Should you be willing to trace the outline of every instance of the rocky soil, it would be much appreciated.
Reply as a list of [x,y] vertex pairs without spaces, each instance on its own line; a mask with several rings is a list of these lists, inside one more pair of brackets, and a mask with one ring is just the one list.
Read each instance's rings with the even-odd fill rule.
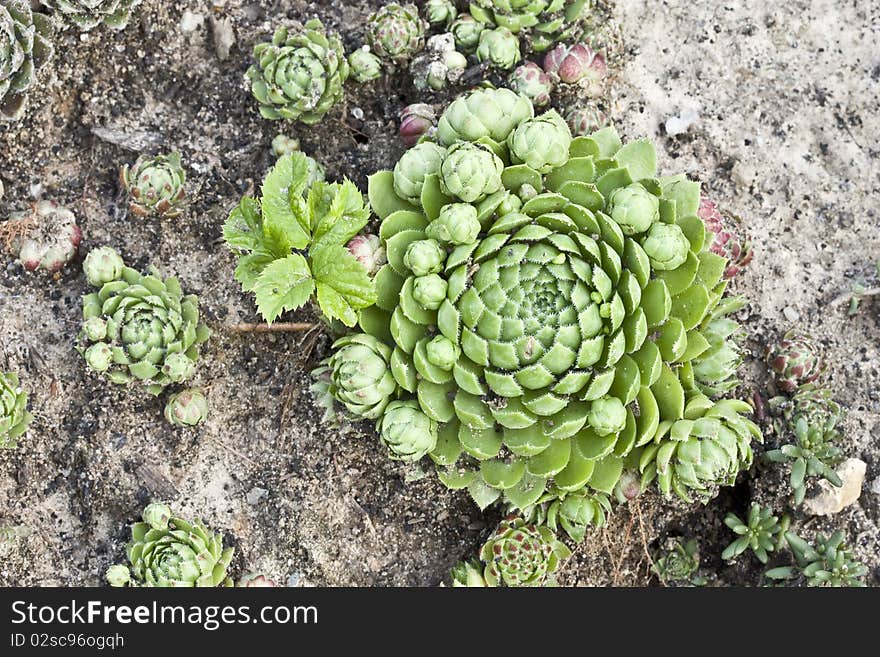
[[[0,455],[0,585],[41,586],[100,585],[105,567],[122,559],[129,526],[147,501],[163,498],[183,516],[200,516],[236,547],[234,571],[261,570],[291,585],[435,585],[455,561],[472,553],[497,521],[497,514],[481,514],[464,494],[448,492],[431,474],[388,461],[368,425],[336,428],[323,424],[309,392],[309,371],[328,349],[328,338],[319,334],[240,334],[229,329],[236,323],[257,321],[254,304],[233,279],[234,259],[219,239],[222,221],[241,195],[251,192],[273,160],[269,144],[279,129],[301,140],[303,150],[325,163],[329,178],[348,176],[364,189],[368,173],[392,166],[403,149],[395,133],[399,109],[419,98],[404,74],[350,91],[343,106],[317,127],[272,124],[260,118],[243,82],[252,44],[267,37],[278,20],[314,17],[343,33],[349,51],[363,42],[363,20],[380,2],[225,1],[218,2],[146,0],[125,32],[62,33],[43,89],[33,94],[26,120],[0,126],[0,175],[6,188],[0,218],[40,197],[61,202],[77,212],[87,248],[108,244],[120,249],[130,267],[155,265],[197,295],[214,334],[203,354],[197,382],[207,389],[213,414],[196,430],[172,429],[162,417],[163,399],[146,398],[89,376],[72,346],[80,321],[80,298],[88,288],[77,264],[55,278],[27,273],[9,258],[0,261],[0,368],[19,370],[37,420],[18,448]],[[877,287],[880,122],[880,7],[862,1],[794,0],[788,3],[618,0],[601,30],[616,73],[608,108],[624,136],[655,138],[663,172],[685,171],[728,210],[742,217],[756,247],[755,261],[734,285],[752,303],[741,315],[749,353],[742,394],[773,395],[760,355],[764,345],[792,326],[806,327],[827,349],[835,397],[850,410],[844,426],[846,454],[868,464],[859,501],[830,517],[795,515],[804,535],[844,528],[877,585],[880,560],[880,311],[880,301],[866,299],[855,316],[833,301],[859,283]],[[711,583],[757,584],[762,570],[752,558],[728,567],[718,557],[731,536],[721,520],[730,509],[742,513],[753,498],[783,510],[787,497],[784,470],[761,465],[707,506],[693,508],[648,494],[616,512],[606,528],[590,535],[567,567],[563,583],[585,585],[653,585],[647,553],[668,535],[698,536]],[[193,203],[177,221],[144,221],[129,215],[117,181],[118,167],[144,150],[180,150],[194,185]],[[226,58],[220,47],[226,24],[236,40]],[[307,311],[289,319],[310,321]],[[430,98],[442,106],[450,95]]]

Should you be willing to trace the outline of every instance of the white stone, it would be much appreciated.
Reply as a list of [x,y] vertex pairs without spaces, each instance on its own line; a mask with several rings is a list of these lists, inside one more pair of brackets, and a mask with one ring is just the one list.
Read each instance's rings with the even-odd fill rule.
[[842,481],[842,486],[835,487],[825,480],[819,482],[820,492],[804,502],[804,509],[812,515],[827,516],[835,514],[856,502],[860,496],[866,473],[867,465],[864,461],[851,457],[839,465],[836,470]]

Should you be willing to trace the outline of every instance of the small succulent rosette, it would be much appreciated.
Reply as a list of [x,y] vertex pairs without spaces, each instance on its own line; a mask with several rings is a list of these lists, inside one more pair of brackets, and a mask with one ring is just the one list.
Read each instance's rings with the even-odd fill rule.
[[[277,28],[271,41],[257,44],[254,49],[255,64],[248,69],[246,76],[262,117],[271,120],[295,120],[310,126],[319,123],[324,117],[342,98],[344,91],[343,87],[351,72],[349,62],[345,55],[340,36],[334,32],[327,32],[320,21],[313,19],[300,26]],[[358,76],[367,77],[365,70],[359,69]]]
[[177,152],[168,155],[140,156],[133,166],[124,165],[120,172],[120,180],[129,197],[129,208],[132,213],[140,217],[158,216],[164,218],[175,218],[181,214],[187,200],[186,175],[181,163],[181,157]]
[[200,346],[208,339],[210,332],[200,319],[197,296],[184,294],[177,278],[163,278],[154,270],[145,275],[123,265],[120,257],[111,249],[105,249],[93,257],[87,257],[84,263],[85,275],[101,289],[83,297],[83,322],[76,346],[90,369],[117,384],[140,384],[151,394],[159,394],[168,384],[185,382],[194,374]]
[[52,201],[38,201],[29,210],[11,214],[7,222],[0,225],[8,227],[14,232],[22,235],[11,240],[11,249],[24,268],[29,271],[41,270],[50,273],[57,273],[75,257],[82,240],[82,233],[72,211]]
[[73,26],[83,31],[88,31],[102,25],[108,28],[117,30],[124,29],[129,23],[132,11],[140,5],[143,0],[42,0],[44,4],[52,10],[55,17],[59,18],[61,23]]
[[418,7],[413,4],[388,3],[383,6],[369,18],[367,25],[368,39],[374,53],[384,60],[399,64],[408,61],[424,47],[428,24],[420,16]]
[[174,515],[167,505],[154,502],[145,508],[142,515],[143,521],[132,525],[132,539],[126,549],[128,564],[114,564],[106,571],[106,578],[111,586],[158,587],[232,587],[234,582],[227,572],[234,553],[232,548],[223,548],[222,537],[206,528],[200,520],[192,523]]

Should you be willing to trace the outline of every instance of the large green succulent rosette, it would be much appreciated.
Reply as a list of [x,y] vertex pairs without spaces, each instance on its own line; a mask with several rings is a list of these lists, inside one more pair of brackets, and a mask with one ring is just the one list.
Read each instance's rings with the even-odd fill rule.
[[[389,261],[376,273],[377,305],[360,312],[360,329],[391,348],[389,362],[398,400],[414,402],[438,427],[437,445],[429,452],[445,485],[467,490],[482,508],[501,500],[511,509],[527,509],[581,491],[610,495],[625,469],[642,470],[644,487],[656,481],[663,492],[687,499],[708,497],[752,462],[751,441],[761,437],[757,426],[745,417],[750,409],[744,402],[711,399],[694,376],[694,363],[723,339],[708,329],[723,301],[725,259],[705,250],[705,227],[698,217],[699,185],[681,176],[657,178],[654,146],[645,139],[623,145],[612,127],[575,139],[555,111],[536,118],[530,101],[506,89],[480,89],[453,102],[441,118],[431,158],[418,158],[416,176],[401,166],[370,177],[369,194]],[[442,245],[440,264],[433,244]]]

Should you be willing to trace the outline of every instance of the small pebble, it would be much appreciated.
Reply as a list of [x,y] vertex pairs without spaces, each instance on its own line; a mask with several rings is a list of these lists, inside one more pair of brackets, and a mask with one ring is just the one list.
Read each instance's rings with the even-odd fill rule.
[[199,28],[204,23],[204,15],[199,13],[194,13],[188,10],[183,13],[180,23],[180,28],[184,33],[192,32]]
[[790,322],[796,322],[800,320],[800,314],[794,307],[788,306],[783,309],[783,314],[786,320]]
[[268,497],[269,490],[259,487],[253,487],[247,494],[246,499],[247,503],[252,506],[255,506]]

